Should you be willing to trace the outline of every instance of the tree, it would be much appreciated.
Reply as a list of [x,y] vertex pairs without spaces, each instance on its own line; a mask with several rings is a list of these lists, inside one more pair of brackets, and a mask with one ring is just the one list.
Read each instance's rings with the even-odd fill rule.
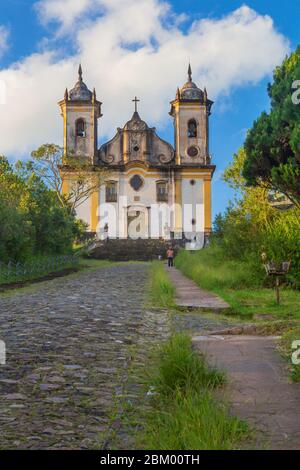
[[248,185],[259,186],[284,193],[296,206],[300,208],[300,103],[295,98],[295,86],[300,78],[300,46],[290,57],[286,58],[281,66],[275,69],[273,83],[269,85],[268,90],[271,101],[271,109],[269,113],[263,112],[255,122],[246,139],[245,145],[246,157],[243,170],[243,175]]
[[0,261],[8,262],[9,260],[22,261],[34,255],[45,254],[61,254],[69,252],[72,248],[73,241],[82,234],[81,226],[75,219],[74,215],[68,206],[63,207],[58,201],[56,193],[48,187],[36,173],[27,171],[30,165],[18,165],[17,171],[4,156],[0,157]]
[[74,217],[66,207],[62,207],[58,202],[55,192],[49,189],[42,180],[34,172],[26,181],[26,191],[23,192],[20,202],[20,207],[26,220],[30,221],[33,230],[32,239],[34,243],[33,249],[34,253],[49,253],[62,254],[71,251],[76,231],[76,222]]
[[263,275],[260,256],[262,251],[266,252],[270,260],[281,262],[287,260],[292,262],[290,273],[288,277],[289,282],[296,287],[300,287],[300,211],[296,206],[288,211],[278,211],[271,206],[268,199],[269,191],[263,186],[248,186],[242,172],[247,155],[242,147],[225,170],[223,178],[236,192],[235,200],[228,208],[223,216],[217,216],[215,223],[215,239],[219,246],[223,248],[224,256],[231,259],[237,259],[249,262],[249,270],[259,276]]
[[9,261],[9,259],[18,259],[31,253],[32,247],[32,228],[30,223],[24,219],[22,212],[19,207],[21,195],[25,188],[24,183],[20,177],[16,175],[12,166],[4,156],[0,156],[0,244],[0,261]]
[[[18,161],[18,171],[23,172],[33,173],[38,176],[54,191],[59,202],[62,207],[67,208],[73,213],[77,207],[90,197],[94,192],[98,191],[100,187],[105,181],[107,174],[107,170],[103,168],[91,165],[86,159],[77,157],[65,157],[62,148],[54,144],[44,144],[36,150],[32,152],[32,159],[24,164]],[[65,181],[69,181],[68,192],[63,192],[63,186]]]

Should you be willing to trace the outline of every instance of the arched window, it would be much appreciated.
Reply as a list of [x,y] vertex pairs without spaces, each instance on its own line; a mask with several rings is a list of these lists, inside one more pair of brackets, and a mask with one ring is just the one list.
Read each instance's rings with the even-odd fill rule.
[[156,186],[157,198],[157,202],[168,202],[168,185],[166,181],[159,181],[161,182],[157,182]]
[[110,181],[106,183],[106,202],[117,202],[117,182],[115,181]]
[[196,119],[190,119],[188,123],[188,137],[191,138],[196,138],[197,136],[197,124],[195,120]]
[[85,123],[83,119],[81,118],[76,121],[76,136],[81,137],[85,137]]

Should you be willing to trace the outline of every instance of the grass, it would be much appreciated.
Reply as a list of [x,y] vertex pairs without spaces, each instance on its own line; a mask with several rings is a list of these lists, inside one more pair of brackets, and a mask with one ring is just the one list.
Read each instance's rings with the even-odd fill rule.
[[225,259],[222,251],[217,247],[212,246],[203,250],[192,252],[184,250],[180,251],[175,260],[176,267],[183,271],[183,273],[197,282],[201,281],[201,286],[206,289],[211,290],[216,289],[229,289],[260,288],[264,272],[259,277],[256,272],[252,272],[248,264],[244,262],[236,261]]
[[225,377],[223,373],[208,366],[203,357],[193,350],[190,338],[183,333],[173,335],[166,344],[160,347],[156,355],[152,358],[147,386],[152,392],[151,405],[142,418],[143,426],[139,433],[138,448],[154,450],[221,450],[238,448],[244,439],[250,435],[247,425],[236,418],[229,415],[226,406],[214,397],[213,391],[225,383]]
[[82,269],[86,268],[90,268],[95,269],[101,268],[117,264],[118,263],[107,260],[100,260],[89,258],[84,258],[80,257],[79,260],[79,265]]
[[187,389],[196,391],[200,391],[204,387],[215,388],[225,383],[225,375],[215,369],[208,367],[204,360],[201,360],[198,353],[193,350],[190,338],[185,334],[174,334],[165,345],[162,346],[159,351],[159,359],[156,374],[152,376],[152,383],[156,391],[162,395],[171,396],[174,391],[178,391],[183,392]]
[[256,315],[267,316],[271,316],[275,319],[300,319],[300,292],[285,288],[281,288],[281,303],[278,305],[275,300],[275,295],[273,289],[259,288],[261,289],[250,289],[233,290],[219,289],[214,290],[230,304],[232,313],[245,317],[253,318]]
[[0,285],[20,283],[35,280],[56,273],[78,268],[78,259],[71,255],[60,255],[56,256],[52,255],[38,255],[20,263],[9,263],[8,265],[0,264]]
[[181,251],[175,259],[175,264],[185,275],[193,280],[202,288],[215,292],[228,302],[231,307],[231,313],[246,318],[251,318],[257,314],[262,316],[270,315],[275,318],[300,319],[300,291],[296,291],[288,288],[281,288],[281,304],[277,305],[273,288],[262,288],[264,272],[258,273],[248,264],[243,262],[227,260],[219,248],[212,246],[207,249],[195,252]]
[[235,418],[229,417],[226,409],[215,402],[209,392],[205,391],[199,394],[190,393],[184,396],[178,391],[170,404],[163,403],[159,409],[154,413],[148,426],[146,438],[146,448],[152,450],[230,450],[236,448],[246,433],[247,428],[246,425]]
[[151,264],[150,289],[150,300],[151,304],[155,307],[162,308],[174,308],[174,299],[175,289],[168,276],[165,269],[163,262],[153,261]]

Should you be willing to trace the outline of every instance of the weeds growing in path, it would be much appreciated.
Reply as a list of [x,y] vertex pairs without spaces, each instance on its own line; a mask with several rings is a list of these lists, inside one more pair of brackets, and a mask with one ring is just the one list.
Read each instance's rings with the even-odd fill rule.
[[168,276],[163,262],[153,261],[151,264],[150,296],[150,300],[151,304],[155,307],[164,308],[171,308],[175,307],[174,302],[175,289]]
[[230,449],[237,448],[249,432],[246,424],[238,419],[229,415],[225,404],[216,399],[213,391],[225,383],[225,377],[223,373],[208,366],[203,358],[192,347],[191,339],[185,334],[174,334],[167,343],[161,346],[152,359],[147,385],[152,394],[150,409],[144,412],[142,433],[139,433],[138,448],[143,448],[159,450],[196,450]]

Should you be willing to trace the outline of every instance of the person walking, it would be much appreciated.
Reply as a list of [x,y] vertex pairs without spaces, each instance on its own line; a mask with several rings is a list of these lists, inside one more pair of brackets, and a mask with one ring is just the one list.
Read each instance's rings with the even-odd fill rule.
[[168,267],[173,267],[174,253],[174,251],[172,247],[170,246],[167,251]]

